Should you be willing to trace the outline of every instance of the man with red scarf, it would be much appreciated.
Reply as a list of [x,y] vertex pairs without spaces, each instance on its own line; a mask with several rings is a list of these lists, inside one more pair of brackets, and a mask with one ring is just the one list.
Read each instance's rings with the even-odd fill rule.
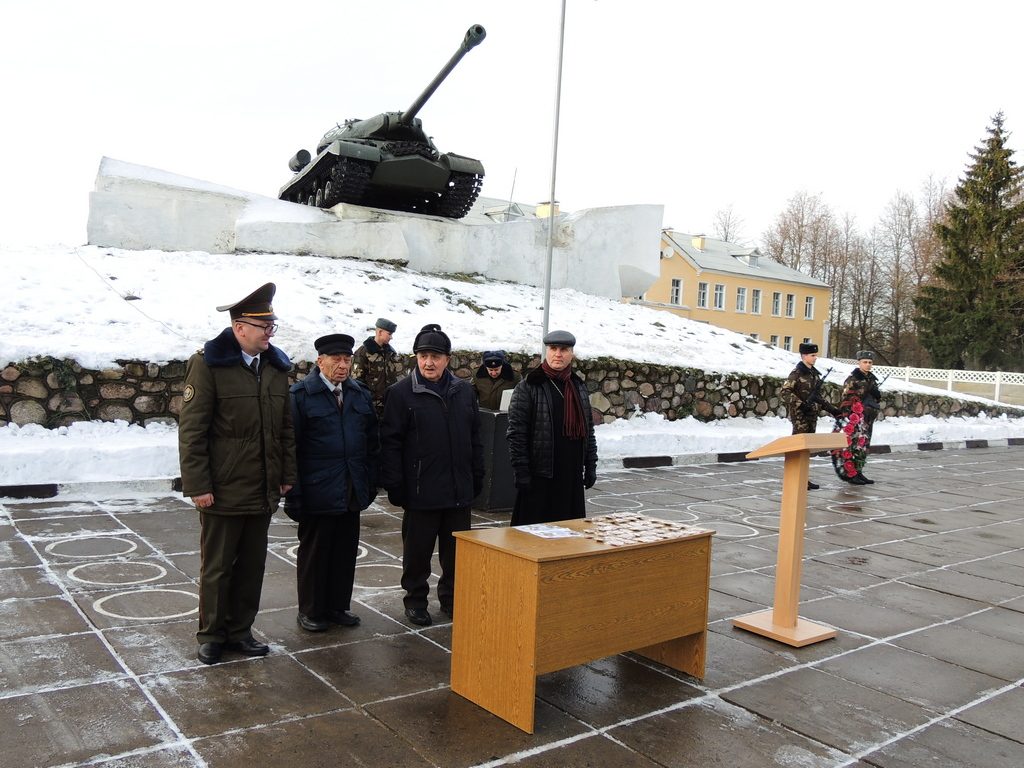
[[522,525],[585,517],[584,489],[592,487],[596,481],[597,450],[588,392],[584,380],[571,369],[576,339],[570,332],[551,331],[543,338],[545,358],[541,365],[530,372],[514,389],[510,403],[507,436],[517,492],[510,525]]

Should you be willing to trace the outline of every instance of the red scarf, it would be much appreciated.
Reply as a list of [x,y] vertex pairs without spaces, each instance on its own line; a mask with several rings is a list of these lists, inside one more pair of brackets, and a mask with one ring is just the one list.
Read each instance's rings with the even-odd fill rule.
[[571,365],[558,372],[549,366],[547,362],[543,362],[541,368],[548,378],[554,381],[559,381],[563,383],[565,405],[564,410],[563,433],[566,438],[573,439],[582,439],[586,437],[587,431],[584,420],[584,410],[574,383],[571,379]]

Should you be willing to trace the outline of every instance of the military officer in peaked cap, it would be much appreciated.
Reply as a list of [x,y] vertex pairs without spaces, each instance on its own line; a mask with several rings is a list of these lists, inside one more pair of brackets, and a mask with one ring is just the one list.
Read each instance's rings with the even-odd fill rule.
[[[792,427],[792,434],[815,433],[819,413],[822,409],[836,417],[839,411],[821,395],[821,374],[815,367],[818,355],[818,344],[804,342],[799,345],[800,361],[789,375],[780,392],[781,399],[787,404]],[[821,486],[808,480],[808,490],[816,490]]]
[[369,506],[376,494],[379,451],[378,421],[369,390],[350,376],[354,339],[346,334],[329,334],[313,342],[317,352],[316,365],[308,376],[291,387],[292,415],[295,433],[299,481],[286,496],[285,513],[299,522],[297,559],[298,625],[308,632],[326,631],[331,625],[357,626],[361,619],[350,611],[360,528],[360,512]]
[[225,648],[249,656],[265,656],[270,648],[253,637],[251,629],[259,608],[266,557],[268,526],[282,496],[296,481],[295,443],[288,397],[288,375],[292,365],[286,354],[269,342],[278,327],[271,303],[277,287],[269,282],[237,302],[216,307],[230,314],[231,324],[188,360],[179,421],[179,453],[183,495],[191,498],[200,515],[200,559],[198,659],[207,665],[219,662]]

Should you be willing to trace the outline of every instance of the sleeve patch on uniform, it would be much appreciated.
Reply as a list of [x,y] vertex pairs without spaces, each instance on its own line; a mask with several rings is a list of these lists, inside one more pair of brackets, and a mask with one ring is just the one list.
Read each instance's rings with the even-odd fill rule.
[[184,387],[183,393],[183,402],[189,402],[194,398],[195,394],[195,390],[193,385],[189,384]]

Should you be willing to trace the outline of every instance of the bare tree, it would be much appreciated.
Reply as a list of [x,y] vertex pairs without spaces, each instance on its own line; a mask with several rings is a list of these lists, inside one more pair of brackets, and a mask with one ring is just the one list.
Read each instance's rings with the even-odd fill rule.
[[782,264],[812,275],[815,268],[820,266],[821,249],[828,241],[829,228],[828,223],[832,216],[830,209],[823,203],[820,196],[801,191],[788,200],[786,209],[780,214],[775,223],[762,237],[763,251],[770,257]]
[[737,243],[741,243],[741,229],[744,221],[734,213],[732,204],[725,208],[720,209],[715,213],[713,231],[718,239],[728,242]]

